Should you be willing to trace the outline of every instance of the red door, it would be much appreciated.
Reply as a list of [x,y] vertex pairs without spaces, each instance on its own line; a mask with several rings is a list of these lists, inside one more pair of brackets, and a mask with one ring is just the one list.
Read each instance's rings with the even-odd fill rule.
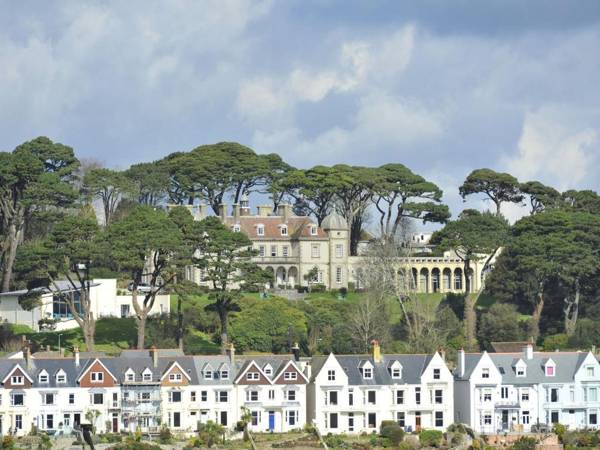
[[118,431],[118,418],[117,416],[113,416],[112,421],[112,431],[113,433],[117,433]]

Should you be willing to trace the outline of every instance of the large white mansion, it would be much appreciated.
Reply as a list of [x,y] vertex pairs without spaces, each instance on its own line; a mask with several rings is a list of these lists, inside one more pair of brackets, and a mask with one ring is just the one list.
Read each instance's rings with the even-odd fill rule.
[[[349,283],[361,287],[361,272],[366,264],[365,256],[349,256],[349,228],[345,219],[335,212],[326,217],[320,227],[311,217],[294,215],[291,205],[283,204],[275,214],[270,205],[257,207],[256,214],[252,214],[246,200],[229,208],[224,204],[220,207],[219,218],[234,231],[243,232],[250,238],[258,254],[254,259],[259,266],[274,273],[275,286],[292,288],[316,283],[322,284],[328,289],[348,288]],[[410,270],[417,293],[464,292],[465,284],[464,262],[453,252],[445,252],[443,256],[414,256],[394,259],[393,264],[400,270]],[[471,291],[480,290],[483,265],[483,261],[473,261],[470,270]],[[196,221],[206,218],[207,206],[202,205],[187,206]],[[190,280],[203,285],[203,278],[200,270],[189,266],[186,277]],[[417,245],[431,236],[418,234],[412,238]],[[308,280],[307,276],[316,266],[317,272],[315,279]],[[364,248],[368,243],[364,242],[359,246]]]

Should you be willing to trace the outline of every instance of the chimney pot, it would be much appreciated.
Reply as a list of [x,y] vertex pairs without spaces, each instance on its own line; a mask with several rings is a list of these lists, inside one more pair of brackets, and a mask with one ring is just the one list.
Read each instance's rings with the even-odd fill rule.
[[227,205],[223,203],[222,202],[219,206],[219,216],[222,222],[225,222],[227,215]]
[[73,351],[75,366],[78,367],[79,367],[80,363],[80,359],[79,348],[80,347],[77,346],[73,347]]
[[373,359],[375,363],[380,363],[382,359],[381,356],[381,352],[380,345],[378,340],[374,340],[370,343],[372,344],[372,353]]
[[227,348],[226,351],[226,353],[229,357],[232,368],[233,370],[233,366],[235,362],[235,348],[233,343],[231,342]]
[[458,352],[458,368],[457,366],[458,373],[460,377],[464,376],[465,368],[465,352],[463,348],[461,348]]
[[152,357],[153,365],[156,368],[158,365],[158,351],[155,345],[152,345],[150,349],[150,356]]
[[300,350],[299,345],[296,341],[292,347],[291,349],[294,357],[294,359],[296,362],[300,361]]

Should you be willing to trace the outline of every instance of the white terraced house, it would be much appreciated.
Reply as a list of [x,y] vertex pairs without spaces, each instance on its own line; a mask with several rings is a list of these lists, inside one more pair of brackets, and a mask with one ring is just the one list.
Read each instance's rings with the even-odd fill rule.
[[435,429],[443,430],[453,422],[454,407],[453,377],[440,354],[428,355],[382,355],[378,343],[374,341],[372,354],[319,357],[312,358],[312,375],[307,394],[308,419],[323,433],[351,433],[372,432],[378,430],[382,421],[387,420],[395,421],[406,430]]
[[459,351],[457,367],[455,374],[455,421],[471,426],[476,432],[491,433],[510,431],[530,431],[534,424],[544,424],[551,427],[556,422],[566,425],[571,429],[598,428],[600,409],[600,365],[592,352],[533,352],[533,345],[526,345],[521,353],[484,353],[469,354]]

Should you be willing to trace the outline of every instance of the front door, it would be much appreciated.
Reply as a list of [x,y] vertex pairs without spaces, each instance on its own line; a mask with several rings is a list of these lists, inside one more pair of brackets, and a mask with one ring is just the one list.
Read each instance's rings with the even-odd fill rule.
[[118,431],[118,425],[119,421],[118,418],[118,414],[114,413],[113,412],[112,423],[112,431],[113,433],[117,433]]
[[509,411],[507,410],[502,410],[501,415],[501,424],[502,430],[508,430],[509,416]]
[[419,432],[421,429],[421,415],[420,411],[417,411],[415,414],[415,431]]
[[79,427],[81,422],[80,413],[75,413],[73,417],[73,421],[74,427]]
[[273,411],[269,411],[269,431],[274,431],[275,427],[275,412]]

